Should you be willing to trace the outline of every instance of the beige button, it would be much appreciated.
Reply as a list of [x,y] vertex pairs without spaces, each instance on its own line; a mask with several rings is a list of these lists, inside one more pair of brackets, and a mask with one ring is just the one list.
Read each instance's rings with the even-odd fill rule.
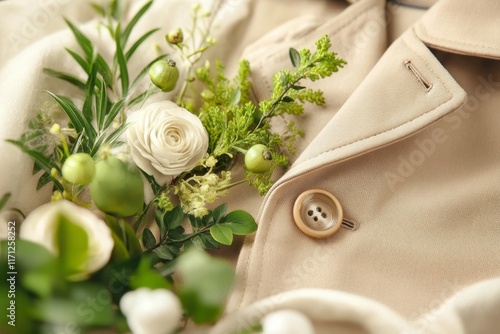
[[342,224],[343,216],[343,211],[339,201],[330,193],[321,189],[312,189],[306,191],[299,195],[295,202],[293,210],[293,217],[298,228],[305,234],[314,238],[326,238],[336,233]]

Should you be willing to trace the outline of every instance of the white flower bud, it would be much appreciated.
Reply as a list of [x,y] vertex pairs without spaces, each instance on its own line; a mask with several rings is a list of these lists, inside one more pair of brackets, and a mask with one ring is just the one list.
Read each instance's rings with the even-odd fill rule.
[[315,331],[311,322],[306,316],[299,312],[294,310],[281,310],[272,313],[264,317],[262,321],[263,330],[263,334],[315,334]]
[[133,334],[170,334],[178,327],[182,316],[182,308],[180,302],[175,294],[168,290],[162,289],[153,290],[146,288],[141,288],[128,292],[120,299],[120,308],[122,312],[127,318],[127,322]]

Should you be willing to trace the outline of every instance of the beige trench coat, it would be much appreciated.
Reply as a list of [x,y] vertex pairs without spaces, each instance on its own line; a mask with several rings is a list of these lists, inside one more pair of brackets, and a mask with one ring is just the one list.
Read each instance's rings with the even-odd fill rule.
[[[238,260],[239,283],[229,301],[227,317],[211,330],[215,333],[231,333],[278,309],[299,309],[311,318],[319,333],[470,333],[496,333],[500,327],[500,282],[493,279],[500,275],[499,207],[500,143],[496,110],[500,104],[499,85],[500,29],[495,19],[500,15],[500,5],[493,0],[483,2],[440,0],[427,11],[433,1],[409,1],[405,4],[387,4],[382,0],[361,0],[351,3],[340,0],[251,0],[226,1],[218,22],[219,47],[207,56],[224,60],[230,71],[241,57],[251,60],[255,94],[259,99],[269,95],[271,74],[288,65],[287,48],[309,46],[322,34],[329,34],[339,55],[348,61],[348,66],[316,87],[324,89],[328,104],[324,108],[310,107],[300,121],[307,135],[298,144],[298,157],[263,200],[250,188],[235,188],[229,207],[246,209],[258,216],[259,232],[247,239]],[[40,1],[35,7],[22,1],[0,3],[0,28],[4,37],[0,42],[0,104],[2,112],[0,154],[5,158],[0,165],[0,190],[13,192],[12,205],[28,212],[51,196],[48,187],[35,194],[36,178],[30,178],[31,163],[18,150],[3,143],[3,139],[17,137],[45,98],[40,87],[66,93],[60,82],[39,74],[44,66],[68,71],[73,68],[61,47],[75,45],[70,34],[59,17],[62,13],[77,22],[106,51],[107,44],[96,32],[94,19],[84,0],[70,2],[66,0]],[[156,1],[146,20],[140,22],[137,34],[163,22],[162,31],[152,38],[159,42],[166,31],[186,24],[186,17],[165,14],[186,9],[187,1]],[[336,219],[329,223],[340,226],[339,214],[342,210],[345,224],[333,235],[324,239],[311,238],[298,228],[295,220],[308,223],[309,206],[318,204]],[[138,65],[151,58],[154,51],[147,49],[137,59]],[[133,0],[127,9],[131,14],[141,3]],[[312,189],[312,202],[300,198],[307,191]],[[297,214],[294,220],[293,209],[297,202]],[[318,196],[317,189],[330,195]]]

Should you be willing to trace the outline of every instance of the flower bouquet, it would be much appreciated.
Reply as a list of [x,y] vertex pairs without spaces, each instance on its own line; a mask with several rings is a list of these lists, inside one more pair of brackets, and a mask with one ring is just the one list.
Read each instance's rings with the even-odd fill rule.
[[[290,116],[303,114],[305,103],[324,104],[323,92],[302,86],[308,80],[313,81],[330,76],[346,63],[332,52],[328,36],[319,37],[314,51],[289,49],[292,68],[274,74],[272,95],[267,100],[253,101],[249,61],[241,60],[236,76],[228,79],[223,64],[204,61],[205,51],[217,45],[211,34],[218,4],[210,10],[199,5],[192,7],[192,29],[175,29],[165,36],[165,45],[156,47],[160,54],[133,77],[128,63],[148,38],[160,29],[149,30],[132,42],[132,31],[153,3],[148,1],[128,23],[119,18],[119,1],[113,1],[107,6],[91,4],[102,18],[98,28],[113,40],[114,55],[106,58],[85,34],[70,21],[66,21],[80,49],[66,51],[85,75],[61,72],[56,69],[44,69],[46,73],[80,90],[80,98],[71,98],[47,90],[47,101],[22,137],[10,141],[34,160],[34,173],[40,176],[37,188],[53,187],[51,202],[39,207],[29,214],[20,226],[19,235],[10,231],[2,246],[3,283],[12,276],[16,282],[14,296],[0,302],[3,309],[15,308],[17,316],[2,328],[2,333],[81,333],[99,329],[137,333],[171,333],[182,331],[188,321],[195,324],[212,324],[222,315],[225,301],[235,279],[232,265],[213,255],[220,245],[232,245],[234,235],[247,235],[258,229],[255,220],[247,211],[230,208],[223,200],[230,188],[246,182],[263,195],[271,188],[276,170],[288,167],[289,156],[294,154],[294,141],[303,134]],[[280,119],[286,123],[286,133],[273,131],[272,119]],[[244,169],[244,178],[233,179],[234,169]],[[0,208],[8,207],[9,193],[0,200]]]

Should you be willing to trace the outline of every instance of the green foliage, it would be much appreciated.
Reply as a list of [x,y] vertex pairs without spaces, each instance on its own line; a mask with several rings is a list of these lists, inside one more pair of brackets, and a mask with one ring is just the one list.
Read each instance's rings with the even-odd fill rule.
[[178,288],[180,298],[187,315],[191,317],[196,324],[215,322],[222,314],[225,301],[231,289],[234,282],[234,271],[231,265],[224,260],[212,258],[203,252],[199,250],[192,249],[184,253],[179,259],[177,266],[178,271],[182,278],[182,283]]
[[[283,116],[288,115],[298,116],[304,112],[304,103],[324,104],[325,100],[322,91],[310,89],[300,85],[302,80],[308,80],[313,81],[330,76],[344,66],[347,62],[337,57],[336,53],[330,51],[331,45],[330,38],[326,34],[316,42],[317,51],[289,49],[289,54],[294,70],[284,70],[277,73],[273,78],[273,90],[270,99],[260,101],[256,106],[250,99],[251,82],[249,78],[250,72],[250,64],[246,61],[240,62],[238,74],[232,81],[224,75],[224,67],[219,63],[215,63],[215,72],[211,74],[211,68],[209,62],[196,71],[198,79],[205,84],[206,88],[202,94],[203,102],[199,115],[209,135],[209,153],[218,158],[225,155],[233,159],[237,154],[242,153],[250,147],[256,144],[266,144],[273,153],[273,165],[270,172],[259,174],[252,173],[247,171],[246,178],[249,184],[257,188],[260,194],[265,194],[273,184],[272,177],[274,171],[280,167],[286,167],[288,163],[288,156],[295,153],[295,142],[297,138],[303,136],[303,131],[296,126],[294,122]],[[286,133],[272,133],[269,120],[274,117],[281,117],[287,125]],[[223,231],[213,228],[214,233],[222,239],[229,241],[224,235]],[[220,163],[215,169],[224,169],[227,165],[227,161],[220,159]]]

